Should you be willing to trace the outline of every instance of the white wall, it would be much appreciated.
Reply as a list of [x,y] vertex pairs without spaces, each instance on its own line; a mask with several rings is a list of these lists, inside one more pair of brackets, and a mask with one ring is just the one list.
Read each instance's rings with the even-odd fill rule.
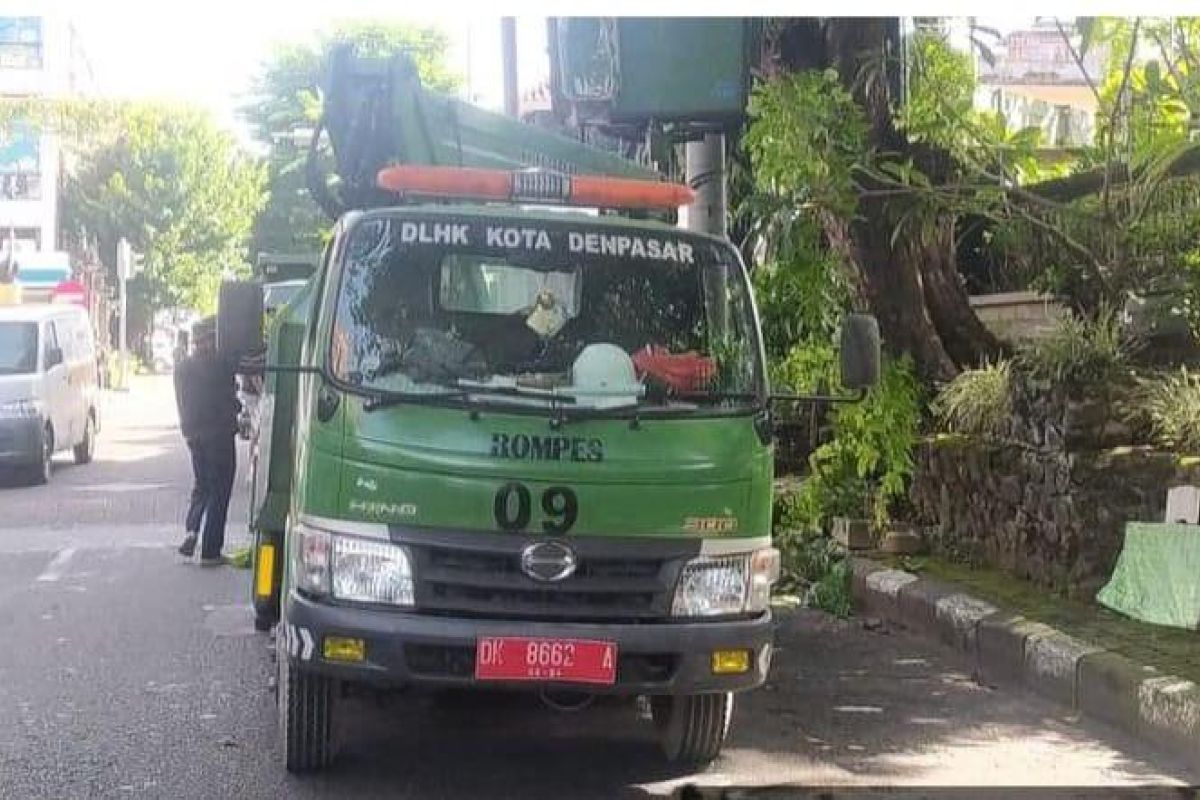
[[[75,89],[73,77],[81,71],[78,62],[73,65],[73,30],[69,20],[63,14],[47,8],[46,0],[0,0],[0,17],[39,17],[42,21],[42,68],[0,67],[0,94],[11,95],[58,97],[72,93]],[[61,158],[57,137],[43,134],[39,139],[39,169],[41,185],[40,198],[33,200],[9,200],[0,198],[0,240],[7,240],[7,228],[39,228],[42,250],[57,250],[58,194]],[[85,80],[88,69],[83,65]]]

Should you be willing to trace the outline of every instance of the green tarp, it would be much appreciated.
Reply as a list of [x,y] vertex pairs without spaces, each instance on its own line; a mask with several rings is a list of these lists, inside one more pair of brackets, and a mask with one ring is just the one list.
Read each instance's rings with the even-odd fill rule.
[[1127,523],[1124,546],[1110,581],[1097,596],[1097,600],[1107,607],[1138,620],[1161,625],[1200,630],[1200,525],[1137,523]]

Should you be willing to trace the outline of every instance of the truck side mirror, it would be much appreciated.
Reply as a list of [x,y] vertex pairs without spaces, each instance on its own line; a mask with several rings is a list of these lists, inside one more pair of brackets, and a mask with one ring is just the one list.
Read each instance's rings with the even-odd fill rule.
[[870,389],[879,382],[881,373],[881,341],[878,323],[874,316],[866,314],[847,314],[842,321],[840,344],[840,365],[842,383],[845,388],[858,391]]
[[64,353],[61,347],[51,347],[46,351],[45,360],[45,368],[48,370],[64,363]]
[[220,352],[239,358],[261,351],[263,344],[264,311],[263,290],[260,283],[247,281],[224,281],[220,287],[218,303],[217,326],[217,347]]

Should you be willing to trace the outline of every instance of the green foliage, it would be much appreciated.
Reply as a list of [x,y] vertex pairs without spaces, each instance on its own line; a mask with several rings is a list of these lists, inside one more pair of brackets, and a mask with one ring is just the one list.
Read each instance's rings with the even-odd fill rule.
[[1133,400],[1136,413],[1147,418],[1156,444],[1188,453],[1200,453],[1200,375],[1182,367],[1176,372],[1140,381]]
[[[850,612],[850,568],[842,549],[825,532],[833,516],[873,517],[878,525],[886,522],[890,505],[904,496],[913,465],[912,454],[919,426],[921,393],[910,359],[888,362],[881,382],[863,403],[841,406],[834,417],[835,437],[810,455],[810,471],[795,492],[781,499],[776,511],[775,543],[782,553],[784,572],[781,589],[799,592],[805,604],[844,616]],[[830,381],[835,372],[833,349],[814,348],[810,353],[793,352],[787,359],[798,389],[807,390]]]
[[821,609],[840,616],[846,616],[851,612],[850,568],[844,551],[830,538],[804,525],[803,521],[805,512],[797,507],[799,495],[787,494],[777,498],[776,524],[773,542],[781,551],[783,569],[777,592],[797,595],[803,605]]
[[120,111],[119,133],[86,146],[79,168],[69,176],[64,187],[64,220],[68,231],[84,231],[99,242],[102,259],[114,271],[117,240],[124,235],[144,258],[145,271],[133,296],[143,298],[151,309],[182,305],[206,313],[215,309],[217,288],[224,272],[239,273],[247,269],[245,247],[252,222],[264,199],[264,169],[239,151],[231,136],[218,128],[208,115],[192,109],[155,105],[126,104]]
[[953,49],[940,34],[920,30],[911,40],[909,54],[909,93],[906,102],[898,109],[897,122],[913,142],[926,141],[952,151],[961,146],[965,133],[961,122],[975,113],[973,98],[975,86],[974,70],[970,55]]
[[1183,281],[1182,304],[1183,310],[1194,336],[1200,339],[1200,247],[1184,254],[1181,260]]
[[334,45],[351,44],[362,56],[385,57],[404,50],[415,60],[423,85],[433,91],[454,92],[460,82],[447,65],[448,36],[440,29],[382,22],[345,22],[314,41],[280,46],[253,83],[250,102],[241,109],[242,118],[250,125],[256,139],[269,149],[269,201],[255,222],[252,251],[315,252],[321,248],[331,225],[309,196],[304,173],[305,150],[279,140],[296,130],[314,127],[322,111],[319,89],[324,79],[326,54]]
[[838,355],[831,338],[817,340],[808,344],[794,345],[783,359],[772,360],[769,366],[769,375],[772,385],[781,391],[803,394],[810,394],[829,390],[838,383]]
[[794,216],[776,232],[769,260],[756,268],[752,276],[768,357],[773,361],[789,358],[797,342],[831,342],[850,297],[850,290],[842,263],[823,246],[815,223],[803,216]]
[[1012,411],[1010,363],[1002,360],[977,369],[964,371],[942,389],[931,405],[931,411],[943,429],[968,435],[987,437],[999,434]]
[[852,610],[851,569],[845,553],[836,542],[826,536],[816,536],[793,530],[777,536],[775,540],[787,569],[781,576],[780,587],[782,591],[799,593],[802,604],[842,617],[849,616]]
[[853,170],[866,153],[867,125],[863,112],[840,83],[835,70],[797,72],[777,80],[756,84],[747,110],[753,122],[744,138],[760,191],[788,199],[797,204],[807,204],[828,209],[845,216],[852,214],[856,203]]
[[837,436],[833,445],[849,455],[857,476],[861,478],[870,477],[877,483],[878,493],[874,503],[875,516],[880,523],[886,519],[889,504],[904,496],[913,465],[913,451],[920,422],[923,393],[911,359],[906,356],[886,364],[879,386],[873,388],[864,402],[845,405],[838,410],[835,426]]
[[1093,24],[1093,38],[1108,45],[1109,55],[1105,73],[1099,80],[1101,103],[1098,115],[1098,149],[1107,152],[1122,150],[1122,159],[1131,154],[1134,163],[1145,162],[1170,151],[1187,142],[1189,115],[1200,110],[1200,22],[1198,17],[1163,18],[1145,17],[1136,19],[1138,57],[1134,59],[1127,80],[1124,69],[1134,40],[1135,20],[1130,18],[1097,18]]
[[941,34],[922,30],[914,36],[909,52],[909,91],[906,102],[897,110],[896,123],[912,142],[925,142],[948,151],[965,164],[996,174],[1012,175],[1025,182],[1042,178],[1044,170],[1035,153],[1042,135],[1040,129],[1032,128],[1010,131],[1003,117],[999,113],[976,110],[974,104],[976,81],[971,54],[953,48]]
[[910,358],[887,362],[879,385],[872,389],[864,401],[841,406],[835,411],[833,439],[813,452],[809,459],[811,472],[797,493],[788,521],[803,530],[814,531],[824,530],[832,516],[871,517],[881,525],[888,519],[891,505],[904,497],[913,467],[913,452],[920,423],[922,392]]
[[1092,320],[1072,315],[1063,318],[1046,337],[1034,341],[1022,347],[1016,357],[1016,365],[1033,378],[1051,383],[1079,385],[1105,383],[1127,370],[1130,358],[1137,346],[1136,342],[1126,334],[1116,313],[1110,307],[1103,307]]

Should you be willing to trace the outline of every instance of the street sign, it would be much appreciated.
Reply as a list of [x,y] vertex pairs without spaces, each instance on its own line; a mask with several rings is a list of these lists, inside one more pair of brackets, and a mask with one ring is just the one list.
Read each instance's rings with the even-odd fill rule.
[[117,252],[117,270],[118,278],[123,281],[129,280],[144,270],[143,255],[134,251],[128,241],[123,237],[118,241]]

